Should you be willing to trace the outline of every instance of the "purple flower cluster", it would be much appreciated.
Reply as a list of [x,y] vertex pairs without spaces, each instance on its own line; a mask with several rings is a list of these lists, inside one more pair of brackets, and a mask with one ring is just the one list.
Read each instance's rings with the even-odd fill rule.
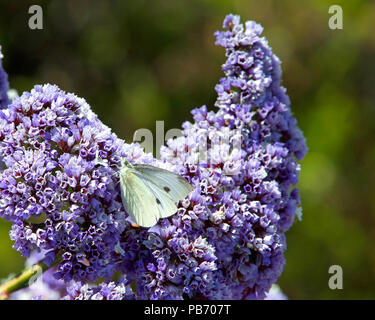
[[68,300],[135,300],[135,296],[133,292],[125,278],[121,278],[118,282],[103,282],[96,286],[91,286],[87,284],[83,284],[79,282],[73,282],[68,285],[67,290],[67,295],[61,299]]
[[[281,85],[280,62],[261,35],[262,27],[253,22],[240,23],[239,16],[227,15],[223,27],[229,30],[215,33],[218,44],[226,49],[227,62],[222,66],[225,75],[216,86],[218,96],[214,111],[209,111],[205,105],[192,111],[194,122],[184,123],[181,137],[169,141],[161,151],[161,162],[144,153],[139,146],[126,144],[101,123],[85,101],[52,85],[36,86],[31,92],[14,99],[7,109],[0,112],[0,155],[4,160],[6,169],[0,173],[0,216],[14,223],[10,234],[15,243],[14,247],[26,257],[35,249],[46,251],[45,262],[50,263],[59,256],[55,277],[69,283],[67,299],[263,299],[281,274],[284,265],[285,233],[292,225],[300,204],[298,189],[293,187],[298,182],[299,166],[297,159],[301,160],[307,151],[304,138],[290,109],[290,104],[286,91]],[[126,158],[132,163],[145,163],[171,170],[186,178],[194,187],[193,192],[179,203],[177,213],[169,218],[159,220],[157,225],[149,229],[138,227],[131,223],[122,205],[117,173],[121,158]],[[109,280],[94,288],[87,283],[99,277]],[[111,282],[114,272],[120,272],[127,277],[117,282]],[[98,165],[97,154],[105,161],[106,165]]]
[[9,86],[7,73],[4,70],[2,66],[2,60],[3,56],[1,50],[1,45],[0,47],[0,109],[2,109],[6,107],[9,103],[8,94]]
[[[67,94],[54,85],[35,86],[31,92],[14,99],[7,109],[0,111],[0,154],[5,164],[6,169],[0,173],[0,215],[13,223],[10,235],[15,242],[13,247],[27,257],[35,249],[46,251],[45,263],[51,263],[57,255],[61,260],[57,268],[56,277],[64,280],[93,281],[100,277],[110,277],[117,266],[118,255],[115,249],[122,233],[129,223],[123,208],[115,173],[122,157],[126,157],[133,162],[139,161],[145,164],[153,161],[152,157],[144,155],[140,147],[127,145],[101,123],[85,101],[72,94]],[[97,154],[108,162],[108,167],[97,165]]]
[[[30,282],[28,286],[11,294],[9,298],[11,300],[96,300],[133,300],[136,298],[124,276],[115,282],[111,281],[103,282],[97,285],[93,285],[85,284],[79,281],[77,282],[73,280],[67,283],[62,280],[57,280],[54,276],[57,267],[52,267],[46,271],[38,278]],[[30,256],[26,261],[25,267],[30,266],[40,261],[44,258],[46,253],[42,250],[41,252],[37,251],[32,252]]]
[[[189,200],[180,207],[178,215],[171,219],[178,235],[177,240],[164,233],[158,251],[167,250],[174,252],[178,250],[176,243],[180,238],[186,238],[186,245],[197,239],[201,239],[213,255],[210,259],[209,281],[191,269],[181,284],[190,297],[202,297],[210,299],[242,299],[253,298],[262,299],[281,274],[284,265],[285,233],[293,223],[300,202],[298,190],[292,188],[297,182],[300,167],[296,159],[302,159],[307,151],[304,138],[290,110],[289,101],[286,91],[281,85],[281,75],[280,62],[269,47],[265,38],[261,37],[262,27],[254,22],[246,22],[245,27],[240,22],[239,16],[228,15],[223,22],[228,31],[216,32],[217,44],[226,48],[227,59],[222,68],[225,74],[216,87],[217,94],[216,111],[208,111],[206,107],[193,110],[194,123],[185,123],[182,137],[168,141],[168,147],[162,149],[162,158],[176,166],[175,170],[189,176],[196,187]],[[157,277],[166,279],[166,272],[174,262],[170,259],[168,264],[156,269],[152,280],[167,292],[170,287],[169,281],[160,281]],[[203,144],[208,148],[201,159],[197,159],[197,150],[201,150]],[[200,268],[200,259],[194,258],[194,268]],[[237,135],[240,140],[240,145],[234,141]]]

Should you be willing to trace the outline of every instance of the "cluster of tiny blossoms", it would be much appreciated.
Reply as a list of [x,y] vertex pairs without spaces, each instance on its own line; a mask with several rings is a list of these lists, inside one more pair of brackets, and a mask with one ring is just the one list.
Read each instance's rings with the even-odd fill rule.
[[[119,255],[115,249],[124,230],[129,223],[121,202],[116,172],[122,157],[126,157],[132,162],[150,163],[154,161],[150,155],[145,155],[137,145],[126,145],[112,133],[110,129],[101,123],[85,101],[72,94],[67,94],[54,85],[35,86],[30,93],[26,92],[20,97],[14,99],[7,109],[0,111],[0,156],[7,167],[0,174],[0,215],[13,223],[10,235],[14,242],[14,248],[27,257],[35,249],[46,251],[45,262],[50,263],[58,256],[59,262],[55,276],[64,280],[93,281],[100,277],[110,277],[116,268]],[[97,165],[97,155],[108,161],[108,166]]]
[[[200,256],[188,263],[191,282],[180,283],[191,297],[202,297],[210,299],[242,299],[253,298],[262,299],[281,274],[284,264],[283,252],[286,248],[284,232],[288,230],[299,213],[299,192],[293,187],[297,182],[300,168],[297,159],[301,160],[307,151],[304,138],[290,110],[289,101],[286,91],[281,85],[280,61],[272,52],[265,38],[261,37],[262,27],[251,21],[241,24],[239,16],[229,15],[224,19],[224,32],[216,32],[216,44],[225,48],[227,59],[222,68],[225,74],[216,87],[218,96],[215,111],[210,111],[204,106],[193,111],[194,123],[185,123],[182,137],[168,141],[168,146],[162,149],[162,159],[174,164],[177,170],[190,178],[196,187],[190,198],[183,203],[169,228],[178,233],[178,237],[162,232],[159,247],[156,252],[157,257],[164,250],[175,252],[181,250],[191,250],[192,239],[201,239],[207,248],[212,246],[214,255],[208,273],[198,274],[194,271],[200,268]],[[169,258],[169,264],[150,270],[150,285],[155,283],[166,291],[172,286],[168,280],[167,270],[176,264]],[[203,159],[196,158],[200,153],[203,148]],[[182,244],[180,239],[186,239]]]
[[[10,234],[16,249],[27,257],[33,249],[43,250],[46,264],[59,257],[54,276],[68,283],[67,299],[263,299],[281,274],[284,265],[285,233],[291,226],[298,211],[299,201],[298,189],[294,188],[298,180],[299,166],[296,159],[302,159],[306,151],[305,140],[290,111],[289,100],[281,83],[280,62],[261,35],[262,27],[253,22],[240,23],[238,16],[228,15],[224,21],[225,31],[216,33],[217,44],[225,48],[227,60],[223,66],[224,76],[216,87],[218,96],[214,111],[208,111],[205,106],[192,111],[194,122],[183,124],[183,136],[172,140],[161,151],[161,162],[144,153],[138,145],[126,144],[101,123],[85,101],[52,85],[38,86],[13,101],[6,110],[0,113],[0,154],[7,168],[0,173],[0,216],[14,223]],[[149,229],[137,227],[130,222],[121,202],[117,171],[122,156],[132,163],[144,163],[169,169],[185,177],[194,187],[193,192],[179,203],[177,213],[169,218],[159,220],[157,225]],[[104,276],[107,280],[95,288],[87,283]],[[126,275],[119,282],[112,282],[114,271]],[[105,165],[98,164],[97,155],[106,160]]]
[[[121,277],[117,282],[107,281],[109,282],[103,282],[98,285],[94,285],[72,280],[67,283],[62,280],[58,280],[53,276],[56,270],[55,266],[47,270],[40,277],[36,276],[29,280],[28,286],[22,289],[16,291],[9,296],[9,300],[96,300],[134,300],[135,296],[127,282],[125,276]],[[35,251],[31,253],[30,257],[26,260],[25,267],[28,267],[42,260],[45,256],[45,252],[43,251]]]
[[135,296],[134,293],[128,284],[128,281],[124,278],[123,278],[116,282],[103,282],[96,286],[91,286],[87,284],[83,284],[79,282],[73,282],[68,285],[67,290],[67,295],[62,298],[64,300],[135,300]]

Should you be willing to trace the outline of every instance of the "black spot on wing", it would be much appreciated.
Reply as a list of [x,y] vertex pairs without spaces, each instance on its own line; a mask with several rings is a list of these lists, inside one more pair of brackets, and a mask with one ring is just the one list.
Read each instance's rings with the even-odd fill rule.
[[161,203],[159,199],[157,198],[155,198],[157,204],[160,205]]
[[166,186],[163,188],[166,192],[170,192],[170,188]]

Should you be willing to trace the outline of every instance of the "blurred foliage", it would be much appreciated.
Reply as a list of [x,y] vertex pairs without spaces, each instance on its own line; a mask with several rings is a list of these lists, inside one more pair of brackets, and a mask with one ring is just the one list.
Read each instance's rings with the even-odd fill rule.
[[[375,58],[375,34],[373,30],[375,18],[375,1],[354,1],[298,0],[246,0],[230,1],[218,0],[184,1],[166,0],[108,1],[90,0],[47,1],[1,0],[0,5],[0,41],[5,56],[4,65],[9,74],[11,86],[21,93],[32,88],[34,84],[53,83],[86,99],[100,118],[120,136],[130,142],[136,129],[147,128],[155,132],[155,120],[165,120],[165,130],[180,127],[182,122],[191,119],[190,109],[206,104],[212,107],[216,97],[214,87],[222,74],[220,66],[224,61],[224,51],[214,45],[214,31],[221,28],[223,17],[229,13],[241,14],[242,20],[254,20],[264,25],[264,34],[283,63],[283,78],[292,102],[292,108],[306,137],[310,151],[302,163],[300,185],[304,213],[302,222],[296,222],[287,235],[286,267],[280,279],[281,289],[292,299],[375,299],[375,250],[371,247],[375,240],[375,139]],[[0,221],[0,278],[21,269],[23,260],[13,248],[8,233],[10,224]],[[31,4],[41,4],[44,10],[44,29],[31,31],[28,27],[28,9]],[[341,4],[344,14],[344,30],[330,30],[328,26],[328,7],[333,4]],[[328,267],[334,264],[342,265],[344,273],[344,290],[330,290],[328,286]]]

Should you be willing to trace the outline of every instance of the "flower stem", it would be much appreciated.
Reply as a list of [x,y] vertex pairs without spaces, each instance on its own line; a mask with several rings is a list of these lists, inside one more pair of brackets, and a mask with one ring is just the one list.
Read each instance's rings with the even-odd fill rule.
[[28,286],[28,283],[31,278],[39,273],[40,275],[50,267],[40,262],[26,268],[19,274],[13,278],[0,285],[0,300],[4,300],[8,298],[10,294],[18,290]]

